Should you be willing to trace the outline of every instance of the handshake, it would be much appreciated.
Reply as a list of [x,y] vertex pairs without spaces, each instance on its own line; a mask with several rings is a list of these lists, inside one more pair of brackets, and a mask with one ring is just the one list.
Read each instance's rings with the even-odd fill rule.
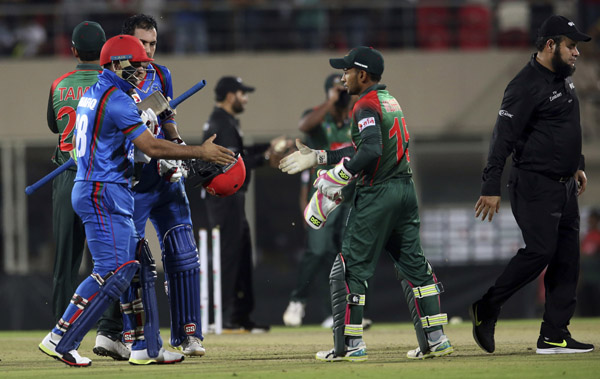
[[[344,163],[350,159],[345,157],[333,168],[329,170],[319,170],[318,176],[313,185],[317,190],[312,197],[304,211],[304,216],[305,220],[310,227],[314,229],[320,229],[324,224],[328,216],[343,200],[342,189],[356,176],[346,169]],[[313,167],[319,164],[327,164],[327,156],[325,151],[320,151],[311,149],[297,140],[296,143],[298,150],[291,154],[281,160],[279,167],[282,171],[290,174],[294,174]]]

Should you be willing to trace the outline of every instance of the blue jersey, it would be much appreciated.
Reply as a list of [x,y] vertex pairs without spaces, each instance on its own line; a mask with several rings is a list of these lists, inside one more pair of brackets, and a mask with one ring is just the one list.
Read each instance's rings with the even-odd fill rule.
[[[165,98],[173,98],[172,78],[170,72],[167,67],[153,63],[147,68],[155,70],[155,75],[147,75],[140,87],[142,89],[133,89],[132,96],[136,103],[140,102],[154,92],[158,91],[162,93]],[[139,183],[133,188],[137,192],[146,192],[156,187],[163,180],[159,175],[156,160],[153,159],[150,163],[144,165]],[[161,122],[161,126],[165,123],[175,123],[174,119],[170,118]],[[161,131],[157,136],[157,138],[165,139],[165,137],[161,127]]]
[[98,82],[89,89],[80,100],[77,109],[76,142],[78,165],[77,173],[75,181],[91,181],[130,184],[131,176],[133,172],[133,145],[131,141],[147,130],[140,116],[134,101],[124,91],[131,90],[131,85],[120,78],[113,71],[105,70],[98,76]]

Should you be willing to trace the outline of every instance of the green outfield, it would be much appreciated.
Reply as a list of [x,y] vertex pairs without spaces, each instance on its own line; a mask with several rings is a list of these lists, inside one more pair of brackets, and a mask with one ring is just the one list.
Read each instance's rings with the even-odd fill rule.
[[[86,368],[71,368],[41,353],[36,347],[47,331],[0,331],[0,378],[116,377],[145,378],[161,377],[176,378],[194,376],[208,378],[384,378],[396,377],[426,379],[485,378],[600,378],[600,318],[573,319],[570,329],[575,338],[595,345],[596,349],[593,353],[543,356],[534,353],[539,329],[539,320],[511,320],[499,322],[496,335],[496,353],[488,354],[479,349],[473,341],[470,322],[448,325],[445,330],[456,350],[451,356],[423,361],[413,361],[405,358],[406,351],[417,346],[414,333],[410,324],[376,324],[364,334],[369,356],[368,361],[357,363],[343,362],[329,363],[319,362],[314,359],[315,351],[332,348],[332,333],[317,326],[294,328],[275,327],[270,333],[261,335],[207,335],[204,344],[208,352],[204,358],[187,358],[182,364],[172,365],[132,366],[127,363],[96,356],[91,352],[94,337],[91,333],[85,338],[79,350],[80,354],[93,359],[93,366]],[[167,341],[169,330],[162,330],[163,338]]]

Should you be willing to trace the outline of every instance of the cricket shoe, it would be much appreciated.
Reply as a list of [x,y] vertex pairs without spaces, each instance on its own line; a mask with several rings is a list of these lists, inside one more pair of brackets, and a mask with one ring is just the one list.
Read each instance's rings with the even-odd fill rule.
[[469,312],[473,327],[472,333],[477,344],[480,348],[489,353],[493,353],[495,349],[495,344],[494,335],[497,318],[491,318],[483,319],[479,308],[479,302],[476,302],[469,307]]
[[150,357],[148,354],[147,349],[139,350],[133,350],[129,359],[129,363],[133,365],[163,364],[172,364],[182,362],[185,358],[183,354],[175,352],[168,351],[161,347],[157,357]]
[[283,315],[283,319],[285,326],[298,327],[302,325],[302,320],[305,314],[305,304],[297,301],[290,301],[288,306],[285,311]]
[[128,360],[130,356],[131,352],[127,345],[122,342],[119,336],[115,336],[104,332],[99,331],[97,334],[96,339],[95,345],[93,351],[96,355],[103,356],[107,356],[120,361]]
[[62,336],[49,332],[39,345],[39,349],[44,353],[70,366],[77,367],[86,367],[91,365],[92,361],[88,358],[80,356],[77,350],[72,350],[66,353],[62,354],[55,351],[56,347],[62,338]]
[[177,346],[170,346],[175,349],[181,351],[185,355],[193,357],[200,357],[204,356],[206,351],[201,342],[200,338],[193,336],[188,336],[182,343],[181,345]]
[[366,345],[363,341],[359,345],[353,348],[346,346],[346,350],[344,354],[340,356],[336,356],[334,349],[327,351],[320,351],[316,353],[316,359],[322,361],[330,362],[343,361],[352,361],[350,362],[366,361],[368,358],[367,354]]
[[594,346],[592,344],[580,343],[569,336],[565,337],[561,340],[553,340],[547,337],[540,335],[538,339],[536,353],[539,354],[561,354],[584,353],[590,352],[594,350]]
[[443,356],[451,354],[454,350],[446,336],[442,335],[436,342],[429,341],[429,351],[424,354],[419,347],[413,350],[407,351],[407,358],[412,359],[425,359]]

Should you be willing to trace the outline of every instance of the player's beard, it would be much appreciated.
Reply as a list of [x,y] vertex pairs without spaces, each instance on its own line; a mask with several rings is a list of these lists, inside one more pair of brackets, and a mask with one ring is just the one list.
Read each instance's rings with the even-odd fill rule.
[[560,54],[560,50],[557,48],[554,53],[552,57],[552,66],[556,74],[561,77],[565,78],[573,75],[575,71],[575,66],[564,62]]
[[235,114],[239,114],[243,112],[244,111],[244,107],[240,100],[238,99],[236,99],[234,103],[232,105],[232,110],[233,110]]

